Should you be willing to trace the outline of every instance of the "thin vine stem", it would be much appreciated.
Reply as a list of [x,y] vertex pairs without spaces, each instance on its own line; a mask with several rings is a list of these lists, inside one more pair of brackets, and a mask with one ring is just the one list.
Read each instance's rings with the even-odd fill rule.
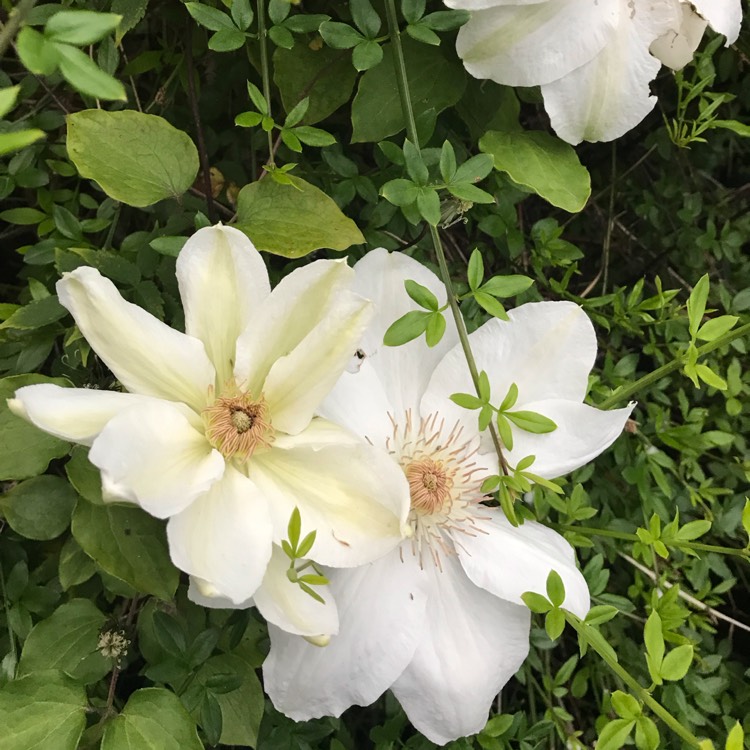
[[4,54],[6,50],[11,43],[26,17],[36,4],[37,0],[21,0],[12,11],[5,25],[0,25],[0,58]]
[[[607,409],[631,397],[682,366],[686,360],[686,353],[678,355],[671,361],[639,379],[628,386],[616,391],[596,406],[601,409]],[[729,332],[717,339],[697,348],[698,358],[702,357],[714,350],[750,333],[750,323],[746,323],[738,328]]]
[[[407,136],[412,143],[419,147],[419,141],[409,87],[405,61],[395,4],[395,0],[386,0],[385,5],[390,38],[394,52],[394,64],[402,111],[405,120]],[[429,229],[442,280],[445,286],[448,300],[461,345],[477,395],[479,395],[479,372],[471,349],[465,324],[459,308],[456,295],[454,291],[444,251],[437,227],[430,225]],[[503,454],[499,437],[494,424],[490,422],[489,429],[502,472],[508,474],[509,468]],[[516,526],[517,521],[512,513],[511,506],[508,520]]]
[[[271,104],[270,69],[269,62],[267,33],[266,22],[266,0],[258,0],[257,6],[258,28],[258,32],[263,93],[268,109],[268,116],[272,117]],[[269,165],[273,167],[275,164],[275,152],[272,132],[270,129],[267,134],[269,157]],[[261,176],[266,173],[264,171]]]

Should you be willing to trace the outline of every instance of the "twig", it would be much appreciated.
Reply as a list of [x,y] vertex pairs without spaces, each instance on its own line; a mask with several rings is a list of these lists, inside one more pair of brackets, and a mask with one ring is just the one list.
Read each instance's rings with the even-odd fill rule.
[[0,31],[0,58],[2,56],[14,38],[18,30],[25,18],[35,5],[38,0],[21,0],[16,7],[11,13],[7,22]]

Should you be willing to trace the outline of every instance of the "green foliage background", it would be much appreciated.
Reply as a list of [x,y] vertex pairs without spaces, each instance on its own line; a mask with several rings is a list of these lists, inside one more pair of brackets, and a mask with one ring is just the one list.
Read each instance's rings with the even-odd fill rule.
[[[20,2],[15,17],[4,0],[0,88],[19,87],[0,124],[1,263],[0,402],[0,749],[86,749],[256,747],[263,750],[433,747],[411,729],[392,695],[336,718],[295,725],[265,701],[257,674],[269,642],[258,613],[206,611],[187,601],[185,583],[169,561],[163,525],[135,508],[102,505],[100,482],[83,449],[51,438],[10,414],[4,402],[19,386],[48,380],[101,389],[116,386],[54,296],[59,275],[82,264],[95,265],[131,300],[179,329],[182,325],[173,261],[190,232],[215,220],[234,221],[265,251],[273,281],[312,258],[349,256],[351,263],[373,246],[402,250],[435,268],[427,222],[438,226],[470,330],[496,311],[496,300],[471,293],[466,268],[475,247],[482,255],[486,276],[527,274],[535,284],[502,304],[566,298],[582,304],[598,328],[600,354],[591,380],[590,403],[612,405],[629,389],[639,402],[626,434],[603,456],[564,480],[562,496],[537,487],[532,506],[539,519],[565,533],[576,549],[593,596],[600,618],[595,625],[626,671],[692,733],[734,750],[744,746],[738,719],[750,733],[750,590],[746,493],[750,472],[747,339],[704,329],[696,344],[720,343],[697,363],[686,354],[699,326],[726,313],[750,321],[750,164],[746,120],[750,95],[748,23],[731,49],[709,37],[695,63],[676,77],[664,69],[654,85],[660,104],[640,126],[612,144],[585,144],[574,150],[552,138],[537,89],[514,90],[468,77],[452,43],[462,18],[434,0],[399,2],[406,68],[422,150],[404,143],[404,120],[383,2],[307,0],[302,7],[273,0],[263,14],[269,35],[261,45],[257,3],[126,0],[69,3],[65,8],[114,13],[67,26],[60,5]],[[535,616],[530,657],[505,690],[484,732],[450,746],[488,750],[579,747],[681,747],[682,741],[641,704],[642,697],[590,649],[582,656],[570,627],[554,642],[542,616]],[[127,655],[111,655],[118,638],[129,641]],[[444,141],[450,142],[457,170],[452,173]]]

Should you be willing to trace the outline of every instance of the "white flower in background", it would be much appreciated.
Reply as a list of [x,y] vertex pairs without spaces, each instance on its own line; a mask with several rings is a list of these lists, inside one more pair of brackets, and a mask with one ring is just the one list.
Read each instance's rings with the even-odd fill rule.
[[540,86],[546,108],[557,136],[571,143],[614,140],[637,125],[652,110],[657,100],[649,92],[649,84],[656,76],[662,63],[678,70],[691,60],[707,24],[731,43],[738,37],[742,16],[740,0],[605,0],[444,0],[448,7],[472,11],[471,19],[458,33],[457,50],[471,76],[513,86]]
[[[128,393],[34,385],[19,389],[10,404],[13,411],[51,434],[90,447],[89,460],[100,469],[105,498],[135,503],[153,516],[166,519],[170,553],[175,565],[190,574],[194,598],[218,599],[225,605],[245,605],[255,593],[260,610],[278,626],[311,636],[336,626],[335,608],[329,599],[325,607],[303,592],[282,590],[284,554],[275,545],[285,538],[291,513],[298,506],[304,533],[317,529],[312,557],[329,566],[353,566],[376,559],[399,544],[408,512],[408,493],[400,473],[385,456],[345,430],[313,415],[348,363],[371,317],[371,303],[350,290],[355,275],[345,262],[320,260],[291,272],[272,292],[263,260],[246,236],[229,226],[202,228],[186,243],[177,260],[177,277],[184,307],[186,334],[173,329],[122,298],[113,284],[92,267],[80,267],[57,283],[58,296],[92,347]],[[321,616],[320,622],[306,622],[305,613]]]
[[[451,323],[442,342],[430,351],[421,339],[393,349],[382,346],[383,333],[392,322],[414,307],[404,292],[404,280],[414,279],[445,301],[445,290],[435,275],[408,256],[375,249],[355,266],[357,291],[375,301],[375,317],[360,346],[365,355],[358,372],[346,372],[321,407],[321,413],[382,448],[403,471],[410,485],[412,537],[381,559],[353,570],[327,572],[339,611],[340,631],[323,650],[270,626],[271,651],[264,665],[265,688],[277,708],[296,720],[340,714],[351,705],[368,705],[390,687],[415,727],[439,744],[483,729],[492,700],[527,656],[530,615],[520,596],[528,590],[544,593],[548,572],[556,569],[566,586],[565,607],[583,618],[590,607],[587,585],[576,566],[572,548],[560,535],[533,521],[514,529],[498,508],[486,506],[480,487],[485,477],[498,471],[497,456],[478,431],[477,414],[457,407],[448,397],[455,392],[472,392],[471,379]],[[514,430],[514,449],[506,455],[511,465],[531,453],[537,457],[530,470],[545,478],[557,477],[592,460],[620,435],[632,407],[605,412],[582,403],[596,352],[596,337],[588,317],[572,302],[546,302],[525,305],[509,313],[510,322],[492,320],[469,336],[478,367],[488,373],[494,399],[502,399],[513,382],[519,387],[518,408],[536,411],[556,421],[556,431],[541,435]]]

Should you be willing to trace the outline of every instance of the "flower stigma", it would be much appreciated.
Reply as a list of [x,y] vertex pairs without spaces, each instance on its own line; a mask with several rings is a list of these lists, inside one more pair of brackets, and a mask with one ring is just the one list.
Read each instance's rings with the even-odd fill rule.
[[411,505],[408,522],[412,530],[410,541],[412,553],[419,558],[421,567],[427,554],[441,571],[441,554],[452,555],[460,545],[459,534],[474,535],[485,532],[478,525],[488,517],[481,514],[481,502],[486,498],[481,491],[482,478],[489,472],[475,461],[479,440],[462,440],[463,427],[459,424],[448,430],[437,412],[421,420],[418,425],[413,420],[411,412],[407,410],[402,427],[391,417],[394,433],[386,441],[386,448],[400,464],[408,481],[410,491]]
[[204,409],[202,414],[206,427],[206,436],[211,445],[222,453],[225,458],[230,459],[236,457],[243,460],[248,460],[259,447],[269,448],[274,439],[274,433],[269,413],[268,405],[262,394],[256,400],[248,392],[239,394],[219,397],[210,405]]

